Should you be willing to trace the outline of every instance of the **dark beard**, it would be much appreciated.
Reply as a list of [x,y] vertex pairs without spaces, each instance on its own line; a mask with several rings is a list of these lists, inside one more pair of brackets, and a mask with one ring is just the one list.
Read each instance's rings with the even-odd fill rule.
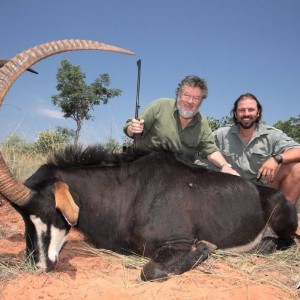
[[249,129],[253,127],[256,123],[256,120],[251,120],[253,121],[247,124],[243,124],[242,121],[239,121],[238,124],[244,129]]

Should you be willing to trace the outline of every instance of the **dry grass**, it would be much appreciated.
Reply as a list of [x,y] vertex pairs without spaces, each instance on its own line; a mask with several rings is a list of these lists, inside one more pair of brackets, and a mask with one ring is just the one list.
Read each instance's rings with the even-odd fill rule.
[[[292,299],[299,299],[300,295],[300,289],[297,288],[300,282],[300,248],[294,245],[288,249],[283,251],[277,251],[269,255],[260,255],[247,253],[239,254],[230,253],[221,250],[217,250],[211,255],[209,259],[195,268],[200,273],[185,273],[181,280],[188,280],[200,274],[209,274],[212,276],[233,282],[235,286],[244,286],[247,281],[247,285],[269,285],[280,289],[288,293]],[[89,256],[89,255],[98,256],[105,260],[113,261],[121,264],[128,268],[142,268],[150,259],[134,254],[129,256],[119,254],[109,250],[101,249],[97,249],[85,243],[82,248],[74,249],[79,253]]]
[[[1,152],[6,163],[8,167],[14,176],[19,180],[24,181],[34,173],[39,167],[41,165],[46,162],[47,157],[43,156],[32,151],[31,150],[27,151],[22,148],[8,146],[4,144],[1,149]],[[0,206],[3,205],[5,200],[0,197]]]
[[243,282],[246,278],[249,283],[256,284],[265,284],[274,286],[286,291],[294,296],[299,295],[300,291],[297,292],[297,287],[300,280],[300,249],[295,245],[284,251],[277,251],[272,254],[263,256],[261,255],[245,253],[246,254],[232,254],[219,250],[218,249],[206,263],[198,267],[204,271],[220,276],[228,276],[228,273],[218,273],[218,268],[213,268],[216,264],[221,263],[225,264],[230,269],[237,271],[240,276],[236,276],[236,280]]
[[[300,248],[295,245],[284,251],[278,251],[270,255],[263,256],[255,254],[235,254],[220,250],[216,250],[207,260],[195,268],[194,272],[187,272],[179,277],[182,284],[187,283],[192,281],[197,282],[201,281],[205,277],[209,277],[213,281],[217,281],[221,280],[228,283],[233,287],[254,286],[269,285],[284,291],[289,295],[289,299],[299,299],[300,295],[300,289],[296,289],[300,281]],[[102,261],[109,264],[116,263],[124,266],[124,270],[133,268],[140,269],[150,260],[135,254],[129,255],[122,255],[112,251],[104,249],[97,249],[88,244],[84,243],[79,246],[73,247],[74,252],[79,256],[86,257],[100,257]],[[0,257],[0,292],[5,289],[6,285],[13,280],[18,280],[18,276],[24,274],[34,274],[36,275],[40,273],[32,263],[30,259],[24,260],[24,255],[18,256],[7,255]],[[14,230],[9,228],[1,227],[1,238],[7,238],[21,232],[21,230]],[[126,286],[130,288],[132,284],[137,285],[126,279]]]
[[38,274],[42,272],[37,268],[32,259],[30,256],[26,258],[22,257],[14,256],[15,257],[9,256],[4,256],[0,257],[0,291],[4,290],[7,284],[13,280],[17,279],[19,275],[26,274]]
[[84,255],[89,255],[98,256],[105,259],[109,259],[111,261],[115,261],[124,265],[125,267],[130,268],[140,268],[150,260],[149,258],[143,257],[134,253],[131,254],[133,255],[124,255],[114,252],[110,250],[102,249],[98,249],[88,244],[84,243],[84,245],[82,248],[78,248],[77,247],[76,252]]
[[39,166],[45,162],[47,157],[45,157],[32,151],[23,151],[25,150],[9,147],[3,147],[1,151],[4,158],[9,168],[15,177],[21,180],[25,180],[36,171]]
[[[30,256],[26,258],[24,252],[24,255],[17,255],[9,254],[0,256],[0,291],[4,289],[8,282],[16,279],[19,275],[27,273],[36,274],[40,273]],[[0,238],[2,239],[6,238],[7,239],[17,234],[24,234],[23,230],[18,229],[14,229],[7,227],[0,223]]]
[[[209,259],[195,268],[196,272],[186,273],[182,276],[182,280],[197,280],[198,275],[208,274],[216,278],[233,282],[235,286],[244,286],[246,281],[248,285],[269,285],[280,289],[288,293],[292,299],[299,299],[300,295],[300,291],[297,287],[300,281],[300,250],[298,246],[294,246],[284,251],[278,251],[270,255],[264,256],[259,256],[255,254],[234,254],[219,250],[212,254]],[[75,251],[79,254],[85,256],[96,256],[109,262],[115,262],[121,264],[127,268],[135,268],[140,269],[150,259],[133,254],[128,256],[119,254],[109,250],[101,249],[97,249],[85,243],[82,247],[76,247]],[[9,281],[14,280],[21,274],[38,274],[40,273],[32,263],[30,259],[14,257],[1,257],[0,268],[0,291],[4,288]]]

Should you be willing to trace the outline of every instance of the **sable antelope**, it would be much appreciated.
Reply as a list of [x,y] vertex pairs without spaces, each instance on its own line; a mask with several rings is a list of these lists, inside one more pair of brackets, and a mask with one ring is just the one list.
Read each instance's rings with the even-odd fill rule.
[[[32,254],[35,262],[42,270],[49,271],[57,261],[59,253],[69,231],[72,226],[83,232],[95,246],[125,253],[135,253],[152,258],[143,268],[141,276],[144,281],[167,277],[171,274],[180,274],[190,269],[207,258],[212,251],[217,248],[240,252],[255,250],[266,252],[273,251],[278,243],[278,238],[290,241],[297,227],[297,217],[296,208],[278,191],[270,188],[258,186],[240,177],[207,170],[185,162],[172,153],[127,154],[115,155],[107,153],[101,147],[94,146],[84,149],[77,147],[66,148],[64,152],[56,153],[46,164],[42,166],[23,184],[13,177],[0,154],[0,193],[24,218],[27,254]],[[123,49],[91,41],[66,40],[49,43],[30,49],[16,56],[0,69],[0,97],[1,103],[8,90],[17,77],[34,63],[46,57],[63,51],[85,49],[94,49],[112,51],[128,54],[133,54]]]

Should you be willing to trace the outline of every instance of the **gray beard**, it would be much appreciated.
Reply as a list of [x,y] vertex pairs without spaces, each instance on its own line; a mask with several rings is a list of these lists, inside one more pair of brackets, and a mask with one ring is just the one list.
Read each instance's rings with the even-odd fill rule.
[[189,119],[193,117],[197,112],[198,111],[187,111],[182,108],[178,102],[177,103],[177,107],[179,111],[180,116],[181,116],[186,119]]

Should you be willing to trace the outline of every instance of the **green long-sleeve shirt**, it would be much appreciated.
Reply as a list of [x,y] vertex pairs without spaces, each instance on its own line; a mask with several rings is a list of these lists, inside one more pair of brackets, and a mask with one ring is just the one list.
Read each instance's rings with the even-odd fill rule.
[[[176,152],[187,152],[199,155],[204,158],[208,155],[219,150],[216,145],[206,117],[198,112],[184,129],[182,129],[179,118],[179,111],[178,111],[175,99],[161,98],[150,103],[140,115],[139,118],[145,120],[142,136],[142,143],[144,148],[154,150],[167,149]],[[124,128],[124,132],[127,136],[127,128],[131,120],[128,120]]]

